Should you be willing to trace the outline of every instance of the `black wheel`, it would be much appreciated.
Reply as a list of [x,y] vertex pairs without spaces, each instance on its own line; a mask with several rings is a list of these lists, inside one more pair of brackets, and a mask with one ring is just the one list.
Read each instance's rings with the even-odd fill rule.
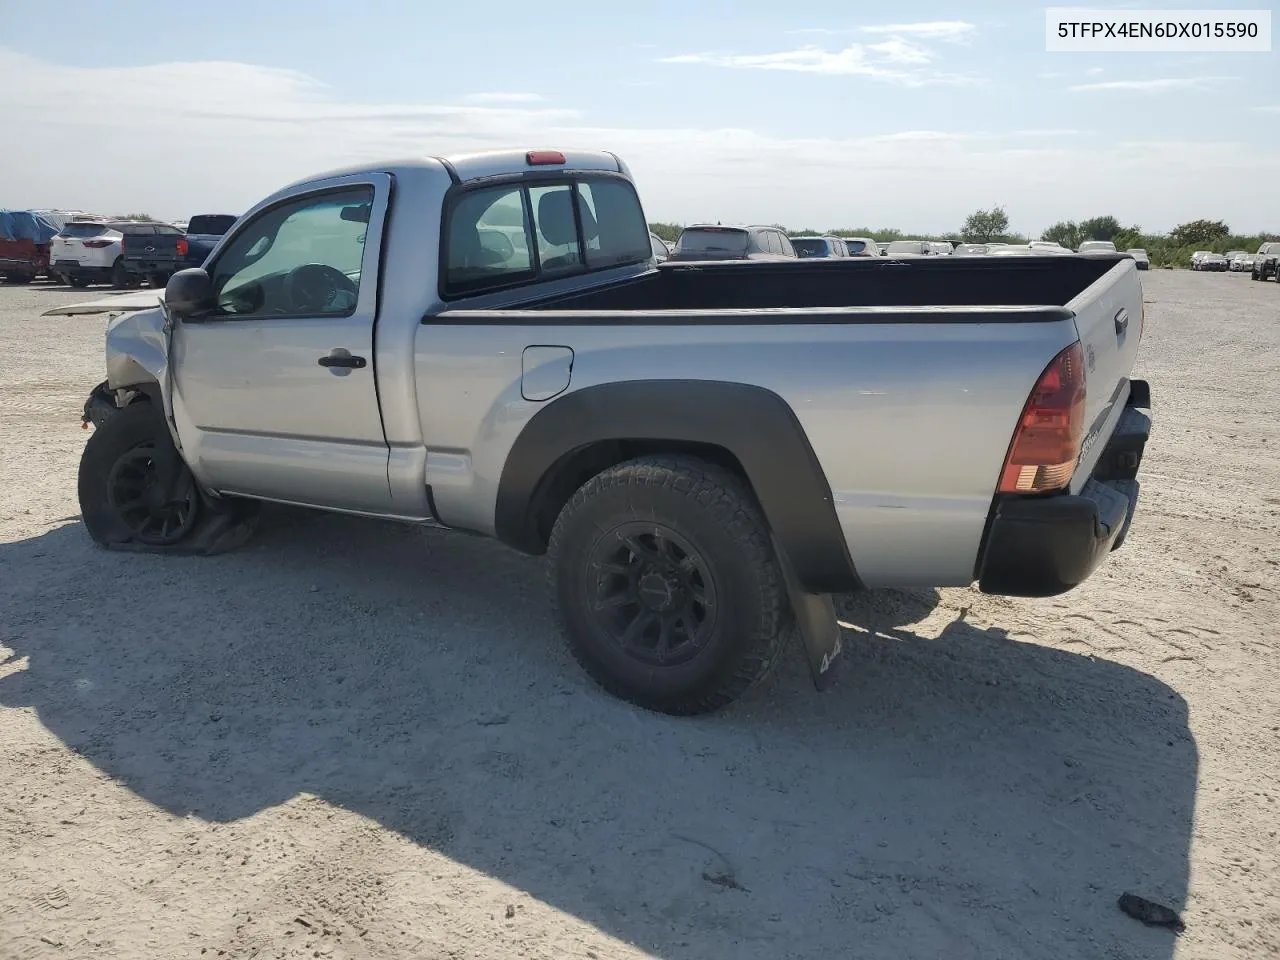
[[85,288],[89,285],[89,281],[84,275],[71,275],[69,281],[70,286],[74,288]]
[[116,260],[113,266],[111,276],[112,286],[117,289],[130,289],[138,285],[137,283],[125,267],[122,258]]
[[557,518],[549,542],[549,588],[573,655],[594,680],[614,695],[648,709],[678,716],[714,711],[738,698],[765,676],[778,659],[788,633],[785,589],[764,519],[741,480],[727,471],[694,458],[649,456],[617,465],[592,478],[576,492]]
[[172,443],[160,414],[147,403],[137,402],[115,413],[95,428],[86,444],[79,468],[78,489],[82,518],[92,539],[101,545],[126,542],[152,547],[174,546],[192,533],[200,512],[200,497],[186,464],[180,466],[181,475],[170,499],[165,498],[156,467],[157,446]]

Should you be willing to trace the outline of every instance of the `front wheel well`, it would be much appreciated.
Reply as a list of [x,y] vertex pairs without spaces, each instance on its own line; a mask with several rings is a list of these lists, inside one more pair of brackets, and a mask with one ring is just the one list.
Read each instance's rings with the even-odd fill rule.
[[691,457],[720,467],[738,476],[754,500],[755,494],[746,471],[735,455],[724,447],[712,443],[644,438],[620,438],[594,442],[572,450],[553,463],[540,480],[529,506],[531,526],[541,550],[545,550],[553,527],[562,510],[576,491],[592,478],[617,464],[642,456],[660,454]]

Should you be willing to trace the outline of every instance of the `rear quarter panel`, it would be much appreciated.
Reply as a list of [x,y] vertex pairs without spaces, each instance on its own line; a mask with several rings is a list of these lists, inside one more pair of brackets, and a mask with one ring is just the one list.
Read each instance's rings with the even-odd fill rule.
[[634,379],[701,379],[746,383],[771,389],[787,401],[797,415],[825,471],[858,574],[867,586],[941,586],[970,584],[989,507],[1015,423],[1031,388],[1049,360],[1077,337],[1071,320],[1034,323],[895,323],[728,325],[461,325],[427,322],[419,328],[414,351],[417,411],[427,443],[426,473],[443,523],[493,534],[495,499],[506,458],[521,429],[544,404],[521,398],[522,353],[530,345],[566,346],[574,352],[570,391],[597,384]]
[[[1078,492],[1088,479],[1105,447],[1105,441],[1118,421],[1128,397],[1128,378],[1135,364],[1141,336],[1143,305],[1143,289],[1135,261],[1124,258],[1066,305],[1076,316],[1075,323],[1085,358],[1086,398],[1086,434],[1083,453],[1071,483],[1071,492]],[[1123,330],[1118,327],[1118,318],[1124,318]]]

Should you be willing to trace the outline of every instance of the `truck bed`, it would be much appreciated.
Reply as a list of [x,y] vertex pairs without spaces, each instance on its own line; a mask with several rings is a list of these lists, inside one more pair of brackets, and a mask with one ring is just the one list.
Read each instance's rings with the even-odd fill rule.
[[[765,262],[672,263],[660,265],[657,271],[609,286],[521,303],[521,309],[602,311],[723,310],[840,307],[946,307],[1065,306],[1125,257],[1109,257],[1072,258],[1057,256],[1006,258],[923,258],[915,260],[832,259]],[[940,322],[943,317],[931,317],[929,322]],[[876,321],[887,319],[874,313]]]

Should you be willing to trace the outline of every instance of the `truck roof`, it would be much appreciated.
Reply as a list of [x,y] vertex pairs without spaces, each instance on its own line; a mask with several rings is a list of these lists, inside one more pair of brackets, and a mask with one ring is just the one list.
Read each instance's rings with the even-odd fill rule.
[[[283,189],[288,189],[311,182],[335,177],[374,173],[389,173],[393,175],[401,172],[430,170],[436,171],[446,164],[453,168],[460,180],[464,182],[497,175],[519,173],[529,170],[528,154],[539,151],[528,149],[505,149],[499,150],[408,158],[383,162],[366,163],[320,172],[295,181]],[[609,151],[561,150],[565,163],[550,165],[563,170],[601,170],[629,175],[629,169],[619,157]]]

